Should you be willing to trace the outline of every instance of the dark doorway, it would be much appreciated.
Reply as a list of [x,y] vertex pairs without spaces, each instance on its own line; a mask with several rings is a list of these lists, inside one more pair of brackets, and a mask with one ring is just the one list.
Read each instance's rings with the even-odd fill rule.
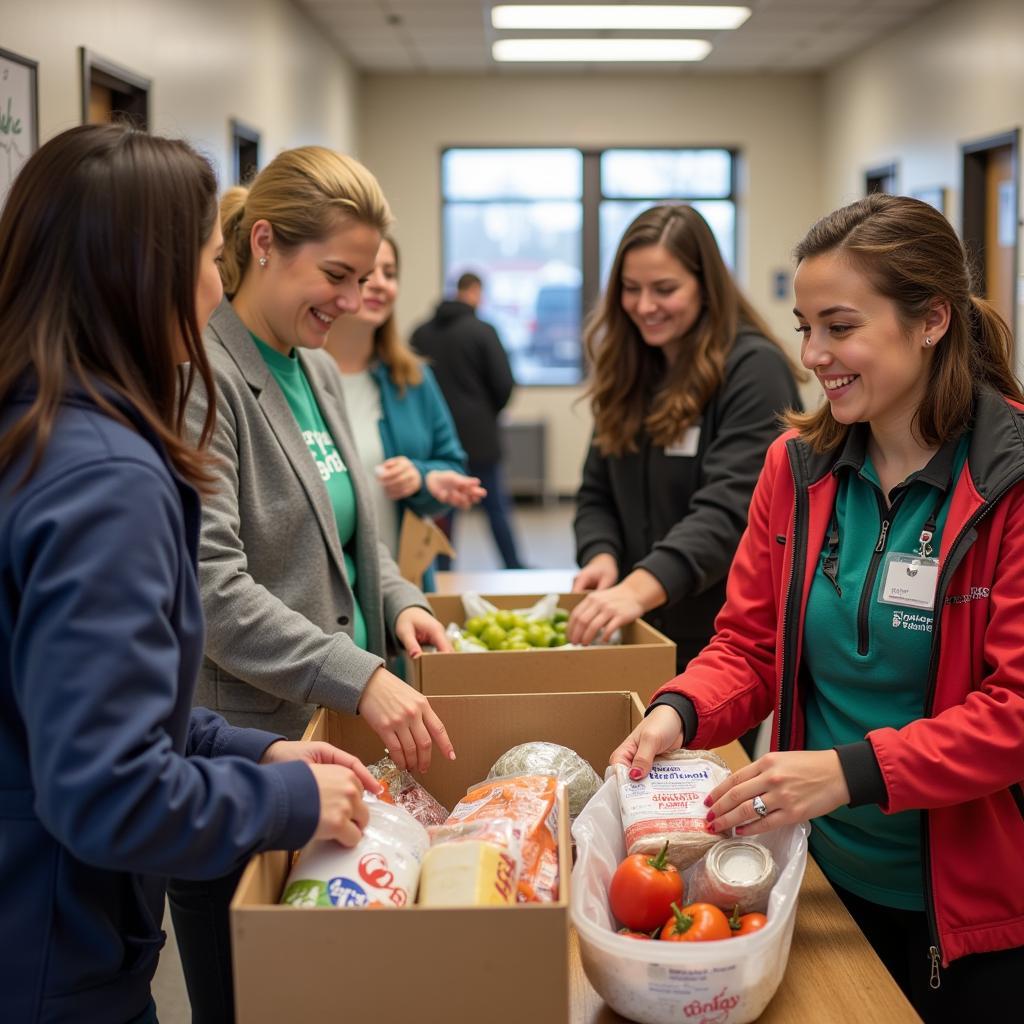
[[865,171],[865,194],[869,195],[874,193],[897,194],[897,164],[891,164]]
[[116,122],[128,123],[141,130],[148,131],[149,125],[148,99],[151,81],[146,78],[101,57],[84,48],[80,48],[82,85],[82,123],[98,124]]
[[962,146],[963,165],[962,218],[964,242],[972,262],[975,289],[992,303],[1011,327],[1015,327],[1016,305],[1015,290],[1018,262],[1018,202],[1019,176],[1018,165],[1019,129]]
[[235,184],[247,184],[259,169],[260,132],[233,118],[230,121],[233,170]]

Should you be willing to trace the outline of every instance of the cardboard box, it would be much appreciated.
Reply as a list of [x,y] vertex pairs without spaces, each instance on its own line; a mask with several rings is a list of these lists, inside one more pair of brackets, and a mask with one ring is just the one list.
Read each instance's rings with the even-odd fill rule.
[[[432,1024],[485,1021],[489,1024],[566,1024],[569,1011],[569,942],[568,887],[571,859],[567,814],[560,817],[560,901],[510,907],[450,909],[413,907],[367,911],[326,908],[301,909],[278,905],[291,860],[287,852],[262,853],[248,864],[231,905],[236,1011],[238,1024],[280,1024],[285,1021],[410,1022]],[[531,740],[546,740],[572,747],[601,773],[611,752],[643,717],[644,708],[635,693],[601,692],[572,694],[440,696],[430,701],[451,735],[458,757],[454,763],[435,759],[422,782],[450,809],[470,786],[484,778],[495,760],[510,747]],[[305,739],[326,739],[370,763],[383,755],[380,741],[360,720],[320,709],[311,720]]]
[[[451,694],[571,692],[626,689],[637,692],[645,704],[660,686],[675,675],[676,645],[652,626],[639,620],[623,628],[623,644],[567,650],[496,651],[448,654],[433,652],[407,662],[407,678],[410,683],[426,695]],[[465,622],[462,601],[458,595],[426,595],[434,614],[445,625]],[[484,599],[500,609],[520,609],[530,607],[544,595],[484,595]],[[559,595],[559,606],[571,610],[587,595],[578,593]]]

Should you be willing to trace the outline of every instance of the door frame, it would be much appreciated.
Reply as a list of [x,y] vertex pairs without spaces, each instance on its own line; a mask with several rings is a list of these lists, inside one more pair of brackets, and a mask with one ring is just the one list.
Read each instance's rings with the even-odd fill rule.
[[113,62],[84,47],[80,47],[81,97],[81,124],[88,124],[91,86],[94,82],[99,85],[123,93],[134,94],[140,99],[140,112],[130,112],[131,124],[144,131],[149,131],[149,97],[152,80]]
[[1016,336],[1018,313],[1018,297],[1020,258],[1020,128],[960,144],[962,170],[961,195],[961,235],[976,279],[973,283],[981,289],[985,282],[985,237],[986,155],[990,150],[1010,146],[1016,206],[1013,254],[1013,289],[1011,295],[1012,318],[1010,326]]

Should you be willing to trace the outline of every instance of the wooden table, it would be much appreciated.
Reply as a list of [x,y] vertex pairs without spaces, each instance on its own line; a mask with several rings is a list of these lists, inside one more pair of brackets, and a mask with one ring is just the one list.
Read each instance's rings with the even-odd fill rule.
[[[799,901],[788,965],[779,989],[758,1021],[770,1024],[919,1024],[920,1018],[894,982],[812,858],[808,859]],[[590,984],[582,968],[576,931],[572,928],[570,944],[570,1024],[610,1024],[626,1020],[608,1007]],[[750,761],[737,742],[717,751],[734,771]],[[922,953],[922,970],[927,967]]]
[[558,569],[497,570],[472,572],[450,571],[439,571],[435,573],[435,592],[443,594],[459,594],[471,591],[482,594],[502,595],[564,593],[570,592],[573,579],[579,570],[575,568]]

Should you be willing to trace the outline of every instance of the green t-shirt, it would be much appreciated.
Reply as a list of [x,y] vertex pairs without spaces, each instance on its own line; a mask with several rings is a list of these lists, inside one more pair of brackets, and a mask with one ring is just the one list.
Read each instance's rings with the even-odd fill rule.
[[357,528],[355,496],[351,478],[324,420],[310,385],[294,350],[286,357],[250,332],[264,360],[285,396],[326,488],[333,509],[338,535],[342,545],[345,568],[354,599],[353,622],[353,640],[360,648],[367,649],[366,623],[357,598],[356,564],[350,552]]
[[[888,552],[918,553],[920,535],[930,515],[935,514],[932,558],[936,558],[952,494],[952,486],[967,460],[968,434],[940,449],[926,467],[892,490],[889,509],[866,448],[866,431],[848,445],[836,467],[838,481],[833,520],[839,542],[830,549],[828,530],[811,586],[804,628],[804,663],[813,682],[806,703],[806,748],[820,750],[863,740],[869,731],[883,727],[900,728],[923,715],[931,650],[933,611],[880,602]],[[845,806],[814,820],[810,848],[826,875],[842,887],[877,904],[911,910],[924,910],[920,811],[884,814],[877,803],[853,808]],[[838,588],[824,571],[830,553],[839,559],[834,571]]]

